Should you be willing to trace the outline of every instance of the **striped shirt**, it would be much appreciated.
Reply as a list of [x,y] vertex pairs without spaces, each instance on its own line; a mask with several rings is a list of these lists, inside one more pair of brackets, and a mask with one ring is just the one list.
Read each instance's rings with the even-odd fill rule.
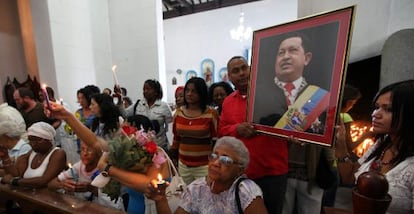
[[212,151],[213,148],[212,139],[217,137],[218,114],[216,110],[210,107],[208,107],[202,115],[195,117],[189,117],[184,114],[181,108],[177,109],[174,116],[173,127],[173,132],[174,136],[173,140],[172,149],[178,149],[179,153],[179,160],[184,164],[188,166],[194,167],[206,165],[208,164],[208,156]]

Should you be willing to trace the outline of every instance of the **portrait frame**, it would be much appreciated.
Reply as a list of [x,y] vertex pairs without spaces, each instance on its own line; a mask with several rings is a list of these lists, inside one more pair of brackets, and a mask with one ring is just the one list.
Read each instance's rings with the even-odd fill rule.
[[[279,25],[259,30],[253,32],[252,61],[248,94],[247,117],[247,122],[252,123],[259,133],[285,138],[291,136],[295,137],[301,141],[324,146],[331,146],[334,139],[336,120],[340,110],[340,98],[345,78],[356,5],[324,13]],[[306,57],[302,57],[304,70],[298,69],[292,69],[294,63],[289,55],[293,46],[284,46],[279,53],[279,45],[291,37],[299,37],[299,41],[307,40],[311,42],[301,45],[306,47],[304,52]],[[287,84],[281,80],[290,80],[286,73],[285,72],[298,72],[300,77],[295,80],[296,90],[296,96],[291,95],[283,88]]]
[[217,81],[218,82],[222,82],[220,81],[229,82],[227,71],[227,67],[223,67],[221,68],[217,71],[216,77]]
[[208,86],[210,86],[215,80],[215,64],[213,60],[212,59],[206,58],[207,59],[203,59],[200,64],[200,70],[202,77],[205,81]]
[[230,80],[228,76],[228,72],[227,67],[223,67],[221,68],[217,71],[216,76],[217,81],[215,82],[220,82],[222,81],[228,83],[234,90],[234,86],[233,84]]
[[186,73],[185,77],[186,81],[187,81],[192,78],[194,77],[198,77],[198,73],[194,70],[188,70]]

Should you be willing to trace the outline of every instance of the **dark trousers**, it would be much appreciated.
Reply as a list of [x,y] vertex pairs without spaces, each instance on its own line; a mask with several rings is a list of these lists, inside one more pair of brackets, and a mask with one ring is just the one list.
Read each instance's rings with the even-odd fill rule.
[[287,174],[283,175],[275,176],[267,176],[256,179],[254,179],[255,183],[260,187],[263,193],[264,202],[266,207],[269,214],[281,214],[283,209],[284,197],[286,192],[287,184]]
[[338,171],[336,167],[335,166],[332,170],[336,173],[337,182],[330,188],[329,189],[325,189],[324,192],[322,199],[321,206],[321,214],[325,214],[324,207],[334,207],[335,203],[336,195],[338,186],[340,182]]

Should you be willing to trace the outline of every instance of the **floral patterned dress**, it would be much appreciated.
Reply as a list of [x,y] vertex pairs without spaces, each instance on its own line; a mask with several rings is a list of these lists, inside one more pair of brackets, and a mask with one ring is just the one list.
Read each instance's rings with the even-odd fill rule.
[[[181,202],[179,206],[189,213],[196,214],[218,214],[222,213],[229,214],[238,214],[238,209],[236,204],[235,193],[235,186],[236,180],[228,190],[217,194],[212,193],[209,186],[206,181],[206,177],[200,178],[192,182],[187,188],[183,194]],[[256,197],[263,197],[261,189],[252,180],[246,179],[240,183],[239,188],[239,193],[241,206],[244,211]]]

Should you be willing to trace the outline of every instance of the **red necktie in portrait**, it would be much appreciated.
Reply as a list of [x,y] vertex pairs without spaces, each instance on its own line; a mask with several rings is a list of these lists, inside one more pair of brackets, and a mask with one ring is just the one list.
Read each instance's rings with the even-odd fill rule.
[[288,96],[286,98],[288,106],[290,106],[292,104],[289,98],[292,97],[292,92],[294,88],[295,90],[295,87],[293,83],[289,82],[290,83],[286,83],[284,87],[286,91],[288,94]]

